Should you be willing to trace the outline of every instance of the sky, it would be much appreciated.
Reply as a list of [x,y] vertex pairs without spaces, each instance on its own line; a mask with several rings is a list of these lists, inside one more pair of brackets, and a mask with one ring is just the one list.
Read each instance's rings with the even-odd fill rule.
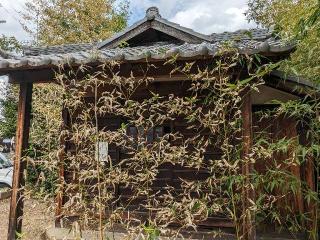
[[[130,14],[129,25],[139,20],[144,17],[146,9],[151,6],[157,6],[160,10],[162,17],[186,27],[191,28],[199,32],[207,34],[213,33],[217,33],[225,31],[233,31],[241,29],[246,29],[255,27],[254,23],[248,23],[244,15],[244,13],[247,7],[247,0],[130,0]],[[6,24],[0,24],[0,34],[13,35],[21,41],[25,41],[29,40],[29,36],[23,30],[19,22],[19,11],[22,11],[26,0],[0,0],[1,7],[0,8],[0,20],[6,20]]]

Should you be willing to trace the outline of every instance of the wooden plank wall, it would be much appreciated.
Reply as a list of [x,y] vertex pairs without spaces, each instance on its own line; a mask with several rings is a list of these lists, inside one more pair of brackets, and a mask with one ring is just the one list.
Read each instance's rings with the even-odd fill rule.
[[[310,160],[309,158],[305,164],[297,164],[298,160],[302,160],[296,155],[297,145],[299,144],[306,145],[308,144],[303,132],[305,129],[299,127],[298,122],[294,119],[286,116],[278,117],[277,119],[273,118],[267,118],[261,119],[256,115],[254,115],[254,131],[256,136],[263,132],[266,138],[270,138],[270,142],[275,142],[284,139],[293,139],[293,140],[289,147],[287,152],[278,152],[273,154],[271,159],[259,159],[256,161],[255,168],[258,172],[258,173],[265,174],[268,169],[280,170],[292,175],[299,181],[305,182],[309,185],[311,189],[315,190],[315,184],[313,174],[315,169],[313,164],[310,168]],[[297,215],[306,213],[307,212],[314,212],[314,208],[308,204],[307,205],[303,195],[302,186],[298,184],[296,191],[293,193],[292,191],[286,192],[287,198],[281,198],[275,203],[280,212],[281,217]],[[268,226],[268,231],[277,231],[281,226],[267,222]],[[273,194],[279,197],[285,193],[281,189],[275,188]],[[302,220],[299,224],[310,224],[310,222],[306,223]],[[311,225],[315,224],[315,219],[313,219]],[[295,161],[290,162],[292,159]]]

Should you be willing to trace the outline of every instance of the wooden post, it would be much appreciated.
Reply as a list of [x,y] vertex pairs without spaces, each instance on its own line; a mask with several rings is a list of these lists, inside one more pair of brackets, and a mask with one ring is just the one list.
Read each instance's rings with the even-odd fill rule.
[[[309,201],[308,203],[305,199],[305,205],[304,203],[305,211],[308,215],[309,219],[306,223],[306,228],[308,232],[307,235],[307,239],[310,240],[315,240],[319,239],[319,235],[318,233],[319,229],[318,222],[318,215],[317,211],[318,207],[315,201],[313,200]],[[314,157],[312,155],[308,154],[306,157],[303,169],[305,181],[307,186],[311,191],[316,192],[316,179],[315,172],[316,166]],[[310,139],[308,139],[307,134],[308,129],[304,126],[300,124],[299,127],[299,138],[300,144],[301,144],[306,147],[310,147]]]
[[[312,200],[308,203],[307,201],[305,204],[306,210],[309,214],[309,219],[310,219],[307,223],[308,236],[308,240],[314,240],[319,239],[318,232],[318,227],[319,229],[318,223],[317,210],[317,206],[316,201]],[[314,160],[312,157],[308,156],[306,160],[305,167],[305,176],[307,185],[309,189],[315,192],[316,192],[315,175],[315,167]]]
[[20,88],[18,108],[17,130],[16,133],[16,146],[14,163],[13,182],[10,210],[8,232],[7,240],[15,240],[17,236],[17,233],[21,233],[22,224],[23,208],[23,204],[24,198],[23,194],[25,181],[23,175],[24,171],[26,167],[26,163],[23,159],[25,152],[28,147],[29,134],[31,113],[32,91],[33,83],[21,83]]
[[254,191],[251,187],[251,179],[250,174],[253,173],[254,168],[254,164],[249,161],[249,156],[251,151],[252,141],[252,107],[251,96],[250,91],[245,91],[243,98],[242,109],[243,131],[243,149],[242,156],[244,161],[242,164],[242,176],[246,177],[243,189],[243,193],[242,214],[243,219],[242,220],[242,233],[243,239],[248,240],[256,240],[255,212],[249,210],[251,205],[250,200],[255,202],[255,195]]

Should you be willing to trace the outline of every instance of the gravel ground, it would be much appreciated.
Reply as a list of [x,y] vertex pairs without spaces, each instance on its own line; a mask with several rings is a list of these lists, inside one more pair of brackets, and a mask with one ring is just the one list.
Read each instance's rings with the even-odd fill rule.
[[[36,240],[41,239],[41,236],[47,228],[51,227],[54,223],[54,218],[53,214],[52,201],[37,200],[29,198],[25,200],[25,212],[23,220],[23,235],[22,240]],[[7,239],[7,232],[8,218],[10,206],[10,200],[8,199],[6,200],[0,200],[0,239],[3,240]]]

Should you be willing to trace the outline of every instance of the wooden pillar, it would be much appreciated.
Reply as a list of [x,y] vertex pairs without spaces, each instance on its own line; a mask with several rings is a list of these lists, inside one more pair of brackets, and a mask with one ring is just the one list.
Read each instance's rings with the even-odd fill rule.
[[[306,225],[308,232],[308,240],[315,240],[319,239],[319,235],[318,231],[319,231],[317,211],[317,204],[313,199],[309,202],[306,201],[305,206],[306,210],[309,214],[309,220]],[[306,181],[308,188],[314,192],[316,192],[315,185],[316,187],[315,180],[315,176],[314,171],[315,173],[315,167],[314,160],[313,158],[309,156],[306,160],[305,167],[305,175]]]
[[242,157],[244,160],[242,164],[242,174],[245,178],[243,190],[242,215],[242,226],[241,230],[243,239],[248,240],[256,240],[255,212],[250,210],[251,205],[250,201],[255,201],[255,195],[254,191],[251,187],[251,178],[250,176],[253,172],[254,168],[254,164],[249,161],[249,157],[251,150],[253,134],[252,133],[252,108],[251,95],[250,91],[245,91],[243,98],[242,108],[243,132],[243,148]]
[[26,167],[26,163],[24,159],[25,151],[28,147],[29,134],[31,113],[32,91],[33,83],[21,83],[20,86],[18,109],[17,130],[16,135],[16,146],[14,164],[12,193],[11,200],[9,220],[8,233],[7,240],[15,240],[17,236],[16,232],[17,233],[21,233],[22,224],[23,208],[24,197],[23,194],[25,182],[23,175],[24,171]]
[[[315,240],[319,239],[319,235],[318,233],[319,229],[318,222],[318,214],[317,210],[318,208],[317,204],[312,198],[309,202],[305,200],[304,207],[305,207],[305,211],[308,215],[308,220],[306,223],[306,228],[308,232],[307,235],[307,239],[310,240]],[[311,191],[316,192],[316,181],[315,170],[317,166],[316,167],[314,156],[313,158],[312,152],[311,154],[307,154],[303,168],[304,181],[305,181],[307,186]],[[299,127],[299,138],[300,144],[306,147],[310,147],[310,139],[308,139],[308,132],[307,134],[308,129],[305,128],[308,126],[304,126],[300,124]]]

